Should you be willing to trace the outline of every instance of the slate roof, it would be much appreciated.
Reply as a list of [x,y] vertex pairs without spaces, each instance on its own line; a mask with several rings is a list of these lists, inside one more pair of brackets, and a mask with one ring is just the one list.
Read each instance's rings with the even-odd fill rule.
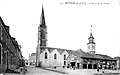
[[61,55],[66,49],[57,48],[47,47],[47,48],[50,53],[54,50],[56,49]]
[[50,53],[54,50],[56,49],[61,55],[64,51],[67,51],[69,55],[74,54],[75,51],[66,49],[59,48],[47,47],[47,48]]
[[65,50],[66,49],[57,49],[60,54],[62,54]]
[[70,50],[58,48],[47,47],[47,48],[50,53],[54,50],[56,49],[61,55],[64,51],[67,51],[69,55],[73,55],[72,54],[78,57],[85,58],[98,59],[99,59],[102,60],[100,59],[105,60],[117,60],[109,56],[100,54],[91,54],[87,52],[85,52],[80,49],[76,51],[72,50]]
[[112,57],[105,55],[100,54],[96,54],[97,58],[98,57],[100,56],[102,60],[103,59],[114,60]]
[[92,54],[85,52],[84,52],[81,50],[77,50],[77,51],[80,55],[81,58],[89,58],[96,59],[109,60],[116,60],[111,57],[106,55],[98,54]]
[[120,60],[120,57],[114,57],[114,59],[119,60]]
[[50,53],[55,49],[57,48],[55,48],[47,47],[47,48]]
[[67,51],[69,55],[73,54],[74,51],[72,50],[65,50]]

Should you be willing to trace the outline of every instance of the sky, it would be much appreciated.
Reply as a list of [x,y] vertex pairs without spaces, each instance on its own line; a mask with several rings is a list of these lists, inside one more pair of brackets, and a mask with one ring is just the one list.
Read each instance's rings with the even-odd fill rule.
[[18,42],[21,46],[22,55],[27,59],[28,59],[28,55],[36,51],[38,36],[37,37],[38,31],[38,27],[40,24],[40,19],[42,7],[43,4],[44,9],[45,17],[47,28],[47,33],[48,31],[47,37],[48,41],[47,42],[47,46],[50,47],[60,48],[74,50],[81,49],[86,52],[87,52],[87,47],[88,39],[90,35],[91,25],[93,26],[92,28],[92,32],[95,39],[94,40],[96,44],[96,53],[99,54],[104,54],[113,57],[120,56],[120,6],[120,1],[118,0],[0,0],[0,15],[6,25],[10,26],[10,33],[12,37],[15,37]]

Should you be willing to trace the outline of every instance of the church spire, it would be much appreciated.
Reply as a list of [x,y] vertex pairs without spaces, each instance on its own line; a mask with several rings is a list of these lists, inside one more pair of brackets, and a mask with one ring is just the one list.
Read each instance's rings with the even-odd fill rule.
[[94,38],[92,32],[92,28],[93,26],[91,24],[91,28],[90,37],[88,38],[89,42],[88,45],[90,43],[94,43],[95,45],[94,40]]
[[39,63],[38,59],[39,61],[39,54],[43,52],[46,48],[47,44],[47,27],[45,21],[44,9],[42,5],[42,10],[40,20],[40,25],[38,27],[38,42],[37,40],[38,44],[36,50],[36,65],[37,67]]
[[45,21],[44,9],[42,5],[42,7],[41,19],[41,23],[39,27],[39,32],[38,36],[40,36],[38,38],[40,46],[40,54],[44,49],[45,51],[45,49],[47,45],[47,27]]
[[90,34],[90,38],[94,38],[93,39],[95,38],[93,37],[92,32]]
[[90,37],[94,38],[92,34],[92,28],[93,26],[91,24],[91,30]]
[[42,5],[42,10],[40,22],[40,24],[41,22],[40,27],[44,27],[45,29],[46,26],[44,13],[44,9]]
[[88,38],[89,42],[87,45],[88,45],[88,52],[92,54],[95,54],[95,47],[94,38],[92,32],[92,24],[91,27],[90,37]]

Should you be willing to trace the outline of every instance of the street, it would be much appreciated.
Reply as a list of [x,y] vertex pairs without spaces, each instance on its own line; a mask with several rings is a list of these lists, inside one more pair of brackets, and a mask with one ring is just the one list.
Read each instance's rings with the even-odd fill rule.
[[26,74],[17,74],[11,73],[13,74],[7,73],[3,75],[66,75],[64,74],[63,74],[51,71],[42,69],[41,68],[31,67],[27,67],[27,71]]
[[[98,73],[96,70],[86,69],[78,69],[74,70],[68,69],[63,69],[61,68],[62,71],[66,72],[66,74],[61,73],[47,70],[36,67],[28,67],[26,68],[27,70],[26,74],[20,74],[10,73],[12,74],[8,73],[4,74],[5,75],[88,75],[101,74],[105,74],[103,73],[102,72],[103,70],[100,70]],[[105,70],[103,71],[106,73],[120,73],[120,70]],[[112,74],[112,75],[116,75],[116,74]],[[117,74],[118,75],[120,75],[120,74]],[[110,74],[106,74],[108,75]],[[57,70],[57,69],[56,68],[56,70]]]
[[28,67],[26,75],[63,75],[63,74],[51,71],[42,69],[40,68],[32,67]]

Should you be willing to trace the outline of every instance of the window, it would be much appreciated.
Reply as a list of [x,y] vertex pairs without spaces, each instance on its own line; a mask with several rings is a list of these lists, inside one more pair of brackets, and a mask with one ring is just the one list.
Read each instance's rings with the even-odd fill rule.
[[66,60],[66,55],[64,55],[64,60]]
[[54,59],[57,59],[57,54],[54,54]]
[[66,61],[64,61],[64,65],[66,65]]
[[47,52],[45,52],[45,59],[47,59]]

